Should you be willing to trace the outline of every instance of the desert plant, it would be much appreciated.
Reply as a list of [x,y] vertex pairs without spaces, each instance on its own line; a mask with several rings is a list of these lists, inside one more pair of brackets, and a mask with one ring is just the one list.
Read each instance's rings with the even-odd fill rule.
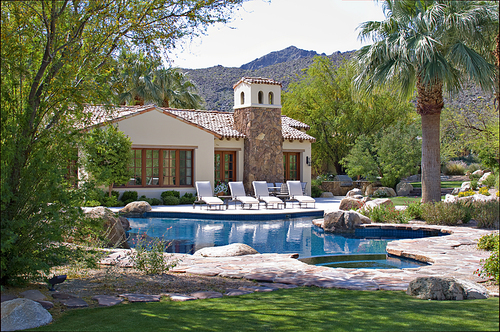
[[483,228],[492,228],[498,226],[499,220],[499,203],[496,200],[484,202],[478,201],[472,203],[472,218],[478,222],[477,226]]
[[464,175],[466,171],[467,167],[466,163],[460,160],[456,160],[454,161],[450,161],[445,165],[444,170],[444,174],[447,175]]
[[492,173],[481,183],[482,185],[488,187],[486,188],[490,188],[494,186],[495,186],[496,180],[495,175]]
[[364,210],[360,210],[361,213],[369,218],[375,222],[385,223],[389,222],[396,223],[408,223],[409,217],[404,210],[398,210],[393,206],[388,206],[383,205]]
[[488,187],[483,187],[479,188],[479,194],[487,196],[491,195],[490,194],[488,190]]
[[473,180],[470,182],[472,190],[477,190],[478,186],[478,180]]
[[499,233],[494,234],[486,235],[481,238],[478,243],[478,248],[487,250],[491,251],[491,255],[486,259],[481,259],[482,268],[476,270],[474,273],[482,277],[493,277],[496,281],[497,285],[499,282],[500,274],[499,257],[500,259],[499,250]]
[[422,219],[422,210],[423,210],[421,202],[412,202],[408,203],[405,211],[408,216],[408,217],[416,219]]
[[141,236],[137,243],[135,249],[131,254],[131,258],[135,268],[147,274],[162,274],[167,272],[178,264],[178,260],[173,260],[171,255],[166,255],[165,251],[171,244],[164,241],[164,240],[157,238],[147,241],[146,236]]
[[481,169],[481,165],[478,163],[471,163],[471,164],[467,166],[467,172],[473,173],[474,171],[479,170]]
[[379,189],[377,189],[372,195],[373,198],[385,198],[389,197],[389,196],[387,192],[387,191]]
[[164,198],[163,196],[163,201],[164,205],[178,205],[180,203],[180,199],[174,196],[165,196]]
[[467,223],[471,220],[472,209],[470,203],[466,202],[445,203],[443,202],[435,202],[431,203],[427,203],[422,205],[422,217],[428,224],[447,225],[451,226],[456,225],[462,223]]

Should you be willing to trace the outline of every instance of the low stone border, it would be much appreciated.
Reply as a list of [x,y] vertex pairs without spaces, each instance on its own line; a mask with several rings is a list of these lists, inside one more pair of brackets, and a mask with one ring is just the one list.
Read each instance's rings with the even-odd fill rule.
[[[489,257],[489,252],[476,250],[472,251],[457,250],[459,246],[475,244],[480,237],[493,231],[464,227],[437,226],[429,225],[371,224],[363,227],[373,227],[420,230],[437,230],[451,235],[423,238],[398,240],[390,242],[387,247],[387,252],[394,255],[431,263],[430,265],[415,268],[397,269],[363,269],[333,268],[309,265],[296,259],[296,255],[282,254],[260,254],[230,257],[201,257],[185,254],[174,254],[173,259],[179,259],[179,264],[170,271],[178,273],[188,273],[209,276],[217,276],[233,278],[244,278],[264,282],[272,282],[300,286],[315,286],[329,288],[340,288],[362,290],[406,290],[410,282],[417,277],[432,276],[454,277],[479,282],[485,280],[472,273],[480,267],[480,260]],[[113,256],[127,257],[122,250],[114,250]],[[124,266],[129,262],[123,261]]]

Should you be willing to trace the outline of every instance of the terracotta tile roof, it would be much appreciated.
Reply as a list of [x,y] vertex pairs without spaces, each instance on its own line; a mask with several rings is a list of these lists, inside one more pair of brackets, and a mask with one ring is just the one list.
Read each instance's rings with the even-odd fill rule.
[[[205,111],[203,110],[188,110],[157,107],[153,105],[139,106],[120,106],[108,107],[100,105],[94,106],[86,106],[85,111],[90,114],[89,119],[88,126],[94,126],[103,124],[107,122],[116,122],[154,110],[158,110],[169,116],[171,116],[189,124],[211,133],[218,138],[244,138],[245,135],[234,129],[234,120],[232,112]],[[286,116],[282,116],[282,132],[284,140],[305,140],[315,142],[315,138],[307,134],[303,130],[309,130],[309,125],[290,118]]]
[[278,85],[282,87],[281,83],[272,79],[259,77],[242,77],[240,80],[233,85],[233,89],[241,83],[246,82],[244,83],[253,84],[263,84]]

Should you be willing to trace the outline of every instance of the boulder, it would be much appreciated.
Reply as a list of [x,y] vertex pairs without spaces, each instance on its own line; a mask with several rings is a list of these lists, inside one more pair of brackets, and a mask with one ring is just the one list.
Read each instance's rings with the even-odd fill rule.
[[394,189],[386,187],[379,187],[372,195],[378,196],[381,197],[395,197],[397,196],[395,191],[394,190]]
[[408,196],[411,191],[413,190],[413,186],[410,183],[406,182],[399,182],[396,187],[396,191],[398,196]]
[[454,188],[451,194],[452,195],[458,195],[459,192],[460,194],[460,189],[462,188]]
[[349,197],[346,197],[341,200],[341,202],[338,209],[346,211],[353,209],[358,209],[362,207],[364,203],[361,200]]
[[352,196],[352,198],[360,200],[363,200],[364,198],[364,196],[362,195],[356,195]]
[[472,190],[471,183],[470,181],[466,182],[463,182],[460,189],[460,192],[465,192],[471,190]]
[[370,196],[374,194],[373,193],[379,188],[375,185],[377,184],[371,184],[366,187],[364,195],[366,196]]
[[332,192],[324,192],[322,193],[321,193],[320,197],[323,198],[333,198],[334,196]]
[[6,301],[1,303],[1,331],[13,331],[34,328],[50,323],[53,320],[51,315],[39,302],[24,298],[13,299],[15,300]]
[[126,205],[126,206],[119,210],[119,213],[122,214],[134,216],[138,216],[144,214],[144,213],[152,210],[152,209],[149,203],[145,201],[135,201]]
[[331,213],[325,213],[323,223],[323,230],[330,232],[354,232],[356,225],[365,224],[371,223],[371,220],[365,216],[357,212],[353,211],[344,211],[338,210],[340,211],[329,212]]
[[459,200],[458,196],[454,196],[453,194],[446,194],[444,201],[444,203],[454,203],[458,201]]
[[479,170],[477,170],[473,172],[472,175],[483,176],[484,172],[485,171]]
[[484,287],[469,281],[447,277],[418,277],[410,282],[409,286],[406,292],[407,294],[421,299],[438,300],[456,300],[473,299],[488,298],[488,292]]
[[125,231],[129,231],[131,229],[130,224],[127,218],[122,216],[119,216],[119,221],[121,222],[122,226]]
[[375,208],[376,207],[384,205],[394,207],[394,205],[392,201],[390,199],[386,198],[378,198],[380,199],[376,199],[369,201],[367,201],[362,208],[362,210],[366,211],[366,210]]
[[475,194],[470,197],[472,197],[472,201],[479,202],[485,202],[492,201],[496,200],[496,196],[494,195],[490,195],[488,196],[480,194]]
[[492,174],[491,172],[487,172],[485,173],[484,173],[478,181],[478,183],[480,186],[483,182],[484,181],[488,178],[488,176]]
[[91,218],[99,218],[103,220],[104,224],[104,229],[105,235],[108,241],[107,246],[114,248],[118,247],[127,249],[131,249],[130,248],[127,242],[127,238],[124,229],[120,220],[117,215],[110,210],[102,206],[91,209],[85,214]]
[[347,191],[346,197],[352,197],[356,195],[361,195],[361,197],[363,193],[362,193],[361,189],[355,188],[353,189],[348,192]]
[[245,255],[260,254],[256,250],[249,246],[245,244],[241,243],[235,243],[223,246],[215,247],[209,247],[203,248],[195,252],[192,256],[213,257],[223,257],[240,256]]

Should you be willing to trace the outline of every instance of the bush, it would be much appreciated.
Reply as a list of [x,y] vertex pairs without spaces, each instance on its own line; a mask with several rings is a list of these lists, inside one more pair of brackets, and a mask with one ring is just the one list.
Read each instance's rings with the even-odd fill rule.
[[453,203],[436,202],[432,203],[427,203],[422,205],[422,218],[429,224],[446,225],[451,226],[459,224],[460,222],[465,224],[470,221],[472,212],[472,208],[470,203],[457,202]]
[[445,165],[444,170],[444,174],[447,175],[464,175],[466,171],[467,167],[466,163],[462,161],[458,160],[456,161],[450,161]]
[[477,190],[478,186],[478,180],[472,180],[471,182],[471,186],[472,190]]
[[470,173],[469,178],[472,181],[476,180],[476,181],[480,179],[481,177],[481,175],[477,174],[471,174]]
[[191,193],[185,193],[180,199],[180,204],[192,204],[196,201],[196,197]]
[[165,205],[169,205],[165,202],[165,197],[175,197],[179,199],[180,197],[180,192],[172,190],[168,190],[170,191],[165,191],[161,193],[161,197]]
[[123,193],[121,199],[124,202],[129,202],[125,204],[127,204],[133,201],[137,201],[138,197],[138,195],[137,191],[126,191],[124,192]]
[[423,212],[422,203],[420,202],[410,202],[407,206],[405,211],[408,216],[409,217],[413,219],[417,219],[421,220],[422,218],[422,210]]
[[124,206],[122,201],[118,201],[117,196],[113,195],[110,197],[106,197],[104,200],[104,206],[109,207],[117,207]]
[[499,283],[500,273],[499,261],[500,257],[499,250],[499,233],[494,234],[486,235],[481,238],[478,243],[478,248],[487,250],[492,252],[489,258],[481,260],[482,268],[475,271],[474,274],[477,274],[482,277],[493,277],[496,281],[497,285]]
[[388,193],[384,190],[377,189],[372,195],[372,197],[377,198],[385,198],[389,197]]
[[467,166],[467,172],[473,173],[474,171],[479,170],[481,169],[481,165],[478,163],[473,163]]
[[94,207],[101,206],[101,205],[100,201],[94,200],[88,200],[90,201],[85,201],[84,206],[89,207]]
[[[141,238],[136,245],[135,250],[131,255],[132,262],[135,264],[135,268],[147,274],[162,274],[168,272],[169,270],[177,265],[177,260],[170,260],[163,252],[169,247],[171,243],[167,243],[157,237],[148,243],[146,239]],[[178,199],[177,197],[169,196],[173,198]],[[173,254],[169,256],[172,258]]]
[[477,226],[483,228],[493,228],[498,226],[499,220],[499,213],[500,207],[497,201],[493,200],[493,201],[482,202],[478,201],[472,203],[473,210],[472,214],[472,218],[478,222]]
[[373,222],[388,223],[386,222],[399,223],[408,223],[410,218],[404,210],[398,210],[394,208],[396,207],[390,206],[386,206],[382,205],[366,210],[361,210],[360,213],[370,218]]
[[180,199],[176,197],[172,196],[166,196],[164,197],[163,198],[163,204],[166,205],[178,205],[180,203]]
[[311,196],[317,198],[315,197],[320,197],[323,192],[323,190],[321,190],[319,186],[313,185],[312,184],[311,191]]
[[488,188],[494,187],[496,182],[496,178],[494,174],[490,174],[482,183],[482,185],[486,186]]
[[144,195],[143,195],[139,197],[138,200],[139,201],[145,201],[149,203],[151,206],[152,204],[153,203],[151,198],[148,198]]
[[150,205],[160,205],[162,204],[162,200],[161,200],[157,198],[152,198],[151,201]]

